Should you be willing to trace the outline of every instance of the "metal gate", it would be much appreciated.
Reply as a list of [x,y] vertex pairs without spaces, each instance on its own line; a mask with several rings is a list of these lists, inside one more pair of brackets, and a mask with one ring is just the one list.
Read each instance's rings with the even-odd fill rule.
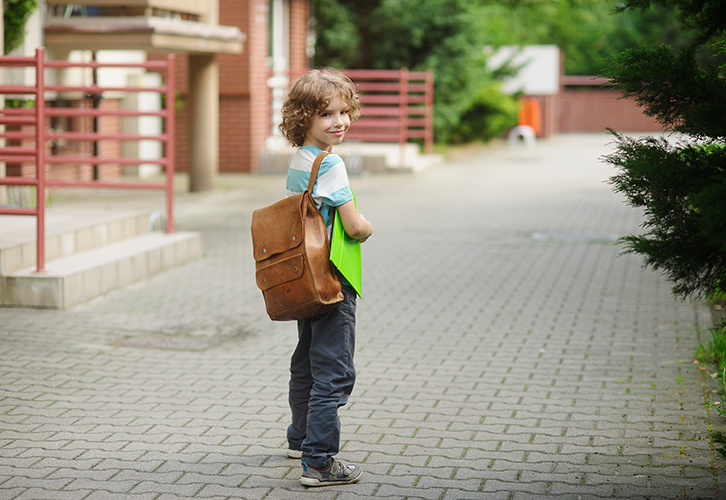
[[[174,55],[170,53],[164,61],[150,61],[143,63],[103,63],[93,62],[79,63],[64,61],[45,61],[45,48],[38,48],[35,57],[0,57],[0,67],[35,67],[35,87],[0,85],[0,95],[35,95],[35,100],[33,108],[0,108],[0,125],[17,125],[34,130],[1,131],[0,138],[11,141],[34,141],[34,146],[0,146],[0,161],[8,163],[32,162],[35,166],[35,177],[0,177],[0,185],[13,186],[30,186],[35,188],[35,207],[22,207],[0,206],[0,215],[28,215],[37,217],[37,247],[36,264],[37,272],[43,272],[45,265],[45,187],[57,186],[150,189],[161,189],[165,191],[166,201],[166,232],[173,232],[174,116]],[[163,73],[166,77],[163,85],[157,87],[99,86],[96,82],[89,86],[45,85],[45,68],[87,68],[95,72],[100,68],[138,68]],[[64,180],[47,178],[46,166],[66,163],[137,165],[148,164],[162,165],[165,172],[165,182],[111,182],[98,179],[90,180]],[[98,98],[105,92],[156,92],[164,97],[164,108],[158,111],[143,111],[116,109],[53,107],[46,106],[45,93],[50,91],[65,92],[78,92]],[[163,133],[156,135],[144,135],[125,133],[106,133],[96,130],[89,132],[52,131],[47,125],[46,118],[59,117],[86,117],[97,119],[102,116],[130,117],[153,116],[160,117],[163,123]],[[60,139],[68,141],[100,143],[107,140],[128,141],[155,140],[162,143],[163,156],[155,159],[101,156],[95,147],[90,155],[59,155],[48,149],[48,141]]]

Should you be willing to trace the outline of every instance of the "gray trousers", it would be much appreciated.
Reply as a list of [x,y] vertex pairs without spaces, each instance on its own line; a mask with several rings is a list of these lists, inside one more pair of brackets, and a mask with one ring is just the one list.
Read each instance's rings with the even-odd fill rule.
[[328,313],[310,319],[298,321],[298,344],[291,358],[289,390],[289,402],[292,413],[292,421],[287,431],[288,444],[291,449],[302,450],[304,462],[314,467],[325,467],[338,452],[340,444],[340,422],[338,416],[338,408],[346,404],[353,389],[356,376],[354,364],[356,295],[352,288],[343,285],[344,300]]

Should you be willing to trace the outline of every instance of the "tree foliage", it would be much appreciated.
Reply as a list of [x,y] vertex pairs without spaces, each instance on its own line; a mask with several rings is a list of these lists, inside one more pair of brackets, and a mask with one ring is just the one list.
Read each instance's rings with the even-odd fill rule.
[[38,0],[4,0],[4,50],[5,54],[9,54],[10,52],[21,44],[25,36],[25,25],[30,16],[38,6]]
[[629,235],[622,240],[627,252],[644,254],[646,264],[663,272],[673,284],[673,293],[681,297],[709,295],[726,288],[726,124],[723,119],[726,108],[726,81],[717,58],[699,62],[698,48],[706,44],[715,44],[723,49],[723,37],[726,26],[726,0],[712,1],[681,0],[659,1],[630,0],[624,4],[623,9],[643,10],[652,3],[677,9],[677,16],[682,24],[694,30],[690,46],[679,49],[666,45],[631,48],[612,58],[604,73],[621,87],[624,96],[634,98],[647,114],[653,116],[669,130],[684,134],[684,138],[674,143],[666,138],[629,138],[616,134],[617,151],[605,159],[618,168],[618,174],[610,179],[615,190],[624,194],[629,203],[645,210],[644,235]]
[[361,45],[361,35],[359,31],[359,27],[355,21],[354,13],[345,2],[338,0],[316,0],[314,4],[314,12],[316,39],[314,61],[316,67],[329,66],[343,69],[348,68],[359,68],[357,62],[359,49]]
[[605,72],[622,89],[624,97],[633,98],[644,110],[647,115],[652,116],[671,130],[702,138],[711,137],[716,138],[726,136],[726,82],[720,75],[719,66],[701,67],[697,62],[694,49],[689,47],[676,53],[670,46],[660,45],[630,49],[613,58]]
[[[621,7],[621,13],[616,16],[616,0],[368,0],[315,0],[315,13],[317,38],[314,64],[318,66],[332,66],[340,68],[389,69],[405,66],[412,70],[432,69],[435,74],[435,128],[438,142],[459,140],[481,130],[480,138],[489,138],[499,127],[480,126],[488,120],[515,125],[516,121],[512,97],[503,95],[496,84],[498,76],[487,71],[483,48],[506,45],[555,44],[563,51],[565,73],[571,75],[590,75],[602,73],[605,59],[626,49],[642,45],[665,43],[677,48],[689,47],[694,29],[711,19],[683,24],[687,19],[680,10],[672,8],[669,1],[632,2]],[[705,44],[696,52],[701,60],[707,60],[715,52]],[[482,107],[482,89],[487,89],[489,104]]]
[[714,38],[721,37],[726,29],[726,3],[719,0],[628,0],[618,7],[618,11],[625,12],[633,10],[646,11],[654,6],[658,6],[671,10],[685,27],[694,31],[695,35],[694,41],[695,45],[702,45]]
[[[389,69],[405,67],[413,71],[434,70],[435,134],[440,143],[460,137],[458,130],[463,116],[472,106],[481,88],[487,86],[497,93],[497,97],[511,102],[512,98],[489,86],[495,77],[486,69],[486,61],[483,49],[486,42],[481,24],[485,12],[480,4],[467,0],[374,0],[363,2],[355,0],[318,0],[315,5],[316,30],[318,35],[314,62],[316,66],[330,65],[341,68],[376,69]],[[510,123],[516,121],[516,111],[507,118]],[[489,139],[483,130],[480,139]]]
[[611,1],[569,0],[510,0],[501,2],[497,0],[483,0],[489,10],[489,15],[485,21],[485,28],[489,43],[493,45],[519,45],[540,44],[557,45],[564,54],[565,73],[572,75],[587,75],[594,74],[599,62],[607,55],[613,54],[610,41],[617,27],[612,15],[613,7]]
[[484,24],[487,40],[492,45],[512,44],[516,45],[539,44],[553,44],[558,46],[564,54],[564,70],[566,75],[591,75],[600,73],[607,58],[631,47],[646,44],[668,43],[677,46],[687,45],[690,40],[674,11],[659,5],[654,5],[641,11],[629,9],[616,16],[618,0],[478,0],[488,8]]

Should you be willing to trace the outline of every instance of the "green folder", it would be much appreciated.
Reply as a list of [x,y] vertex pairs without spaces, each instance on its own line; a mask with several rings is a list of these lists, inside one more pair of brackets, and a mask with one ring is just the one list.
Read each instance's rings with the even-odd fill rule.
[[[362,297],[362,271],[360,241],[349,236],[345,232],[337,210],[336,209],[333,223],[332,234],[330,259],[336,267],[357,292],[358,296]],[[353,200],[357,209],[357,204],[354,193]]]

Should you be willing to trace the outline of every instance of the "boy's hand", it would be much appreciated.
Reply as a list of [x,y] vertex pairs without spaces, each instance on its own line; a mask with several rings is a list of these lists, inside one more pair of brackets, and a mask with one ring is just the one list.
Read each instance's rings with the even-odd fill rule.
[[359,240],[362,242],[366,241],[372,234],[373,230],[372,225],[362,215],[358,214],[353,199],[337,208],[339,213],[344,230],[351,237]]
[[[372,232],[369,235],[363,238],[359,239],[360,243],[363,243],[371,236]],[[369,225],[371,223],[367,221],[367,219],[362,215],[364,214],[358,214],[358,217],[362,219],[363,221],[368,222]],[[372,224],[371,226],[371,232],[372,230]]]

